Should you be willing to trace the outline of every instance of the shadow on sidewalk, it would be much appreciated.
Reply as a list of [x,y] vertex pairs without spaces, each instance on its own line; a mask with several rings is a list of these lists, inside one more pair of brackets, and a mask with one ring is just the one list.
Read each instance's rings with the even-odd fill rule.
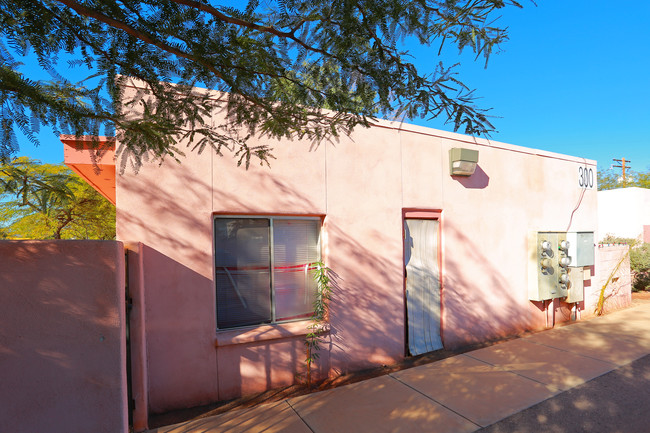
[[[178,423],[210,417],[234,410],[250,408],[263,404],[276,402],[311,393],[334,388],[381,376],[414,367],[431,363],[464,353],[491,346],[536,333],[537,332],[525,332],[520,334],[500,339],[464,347],[456,350],[441,350],[405,359],[399,363],[355,372],[329,379],[317,385],[310,388],[305,385],[294,385],[268,391],[232,400],[159,414],[150,416],[148,428],[152,429]],[[650,303],[650,292],[633,292],[632,297],[632,306]],[[557,327],[566,326],[577,322],[568,322],[555,325]]]

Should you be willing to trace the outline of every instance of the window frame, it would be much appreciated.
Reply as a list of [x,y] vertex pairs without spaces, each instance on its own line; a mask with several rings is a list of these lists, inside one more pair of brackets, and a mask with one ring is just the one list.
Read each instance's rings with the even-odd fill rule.
[[[317,221],[319,225],[317,245],[318,257],[318,261],[322,261],[323,216],[317,216],[262,214],[213,214],[212,223],[212,252],[213,282],[215,298],[214,301],[215,323],[216,331],[220,332],[241,329],[248,329],[263,326],[271,326],[275,325],[308,320],[307,318],[296,318],[284,320],[276,320],[276,307],[275,303],[276,299],[275,275],[274,238],[274,220],[304,220]],[[269,221],[269,264],[270,268],[269,285],[271,308],[271,321],[223,328],[218,327],[217,283],[216,249],[217,245],[215,223],[217,219],[265,219]]]

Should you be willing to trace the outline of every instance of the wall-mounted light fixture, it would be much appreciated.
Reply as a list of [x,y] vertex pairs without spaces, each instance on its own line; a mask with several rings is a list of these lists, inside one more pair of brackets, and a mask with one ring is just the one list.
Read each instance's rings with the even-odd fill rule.
[[478,161],[478,151],[464,148],[452,148],[449,150],[450,162],[450,175],[455,176],[471,176],[475,171]]

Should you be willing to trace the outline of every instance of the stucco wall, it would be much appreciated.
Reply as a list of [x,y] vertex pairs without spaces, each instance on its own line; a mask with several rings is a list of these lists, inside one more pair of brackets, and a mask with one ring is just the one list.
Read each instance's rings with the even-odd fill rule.
[[[400,360],[405,352],[402,209],[410,208],[442,210],[443,339],[447,348],[545,326],[543,306],[527,300],[527,237],[529,231],[596,230],[596,190],[581,190],[577,184],[577,167],[596,163],[574,158],[417,127],[399,131],[394,124],[384,123],[382,127],[360,130],[348,138],[310,150],[309,142],[271,142],[276,157],[271,168],[252,165],[247,172],[228,157],[219,157],[208,151],[202,154],[188,153],[180,165],[172,161],[144,166],[137,175],[127,171],[117,178],[118,239],[142,241],[146,308],[146,341],[150,410],[156,412],[218,400],[291,383],[304,358],[300,332],[290,331],[284,339],[220,346],[215,321],[212,244],[213,213],[316,215],[324,217],[324,260],[339,276],[339,285],[332,304],[331,333],[326,360],[334,374]],[[479,150],[479,168],[471,178],[454,178],[448,175],[448,150],[452,147],[466,147]]]
[[650,243],[650,189],[634,187],[602,191],[598,191],[598,207],[599,235],[598,240],[602,240],[606,235],[611,234],[619,237],[638,238]]
[[49,432],[74,433],[101,432],[112,433],[128,431],[124,305],[124,260],[122,243],[109,241],[0,241],[0,391],[0,432]]
[[626,307],[631,305],[631,278],[630,267],[629,246],[625,245],[599,245],[596,249],[596,253],[595,257],[596,263],[595,275],[589,287],[585,287],[584,296],[585,298],[582,307],[583,313],[583,317],[593,316],[597,305],[602,287],[607,285],[604,293],[605,297],[604,312],[607,312]]
[[[210,402],[292,383],[302,368],[304,324],[216,332],[212,220],[215,213],[238,215],[306,215],[323,217],[323,258],[338,276],[330,317],[331,332],[322,359],[321,372],[333,374],[394,362],[405,356],[404,261],[402,231],[404,209],[441,210],[442,274],[442,338],[448,348],[545,326],[544,306],[527,300],[527,240],[529,231],[596,231],[596,191],[578,188],[578,167],[596,168],[592,161],[429,129],[383,121],[376,127],[356,130],[351,136],[315,147],[309,141],[258,141],[271,146],[276,159],[271,160],[271,168],[254,164],[246,171],[228,156],[220,157],[207,150],[201,154],[188,151],[181,164],[171,161],[143,165],[137,174],[127,171],[117,176],[117,239],[141,242],[149,408],[152,413]],[[450,177],[448,152],[453,146],[479,150],[479,168],[471,178]]]

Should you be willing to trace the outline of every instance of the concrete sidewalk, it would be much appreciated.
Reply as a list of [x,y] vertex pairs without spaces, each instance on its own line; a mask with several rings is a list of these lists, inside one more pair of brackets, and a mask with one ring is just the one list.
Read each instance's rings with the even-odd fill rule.
[[549,330],[435,362],[338,388],[289,399],[284,401],[226,413],[216,416],[150,430],[151,433],[262,432],[472,432],[495,423],[595,378],[627,365],[636,360],[650,354],[650,303],[644,303],[600,317]]

